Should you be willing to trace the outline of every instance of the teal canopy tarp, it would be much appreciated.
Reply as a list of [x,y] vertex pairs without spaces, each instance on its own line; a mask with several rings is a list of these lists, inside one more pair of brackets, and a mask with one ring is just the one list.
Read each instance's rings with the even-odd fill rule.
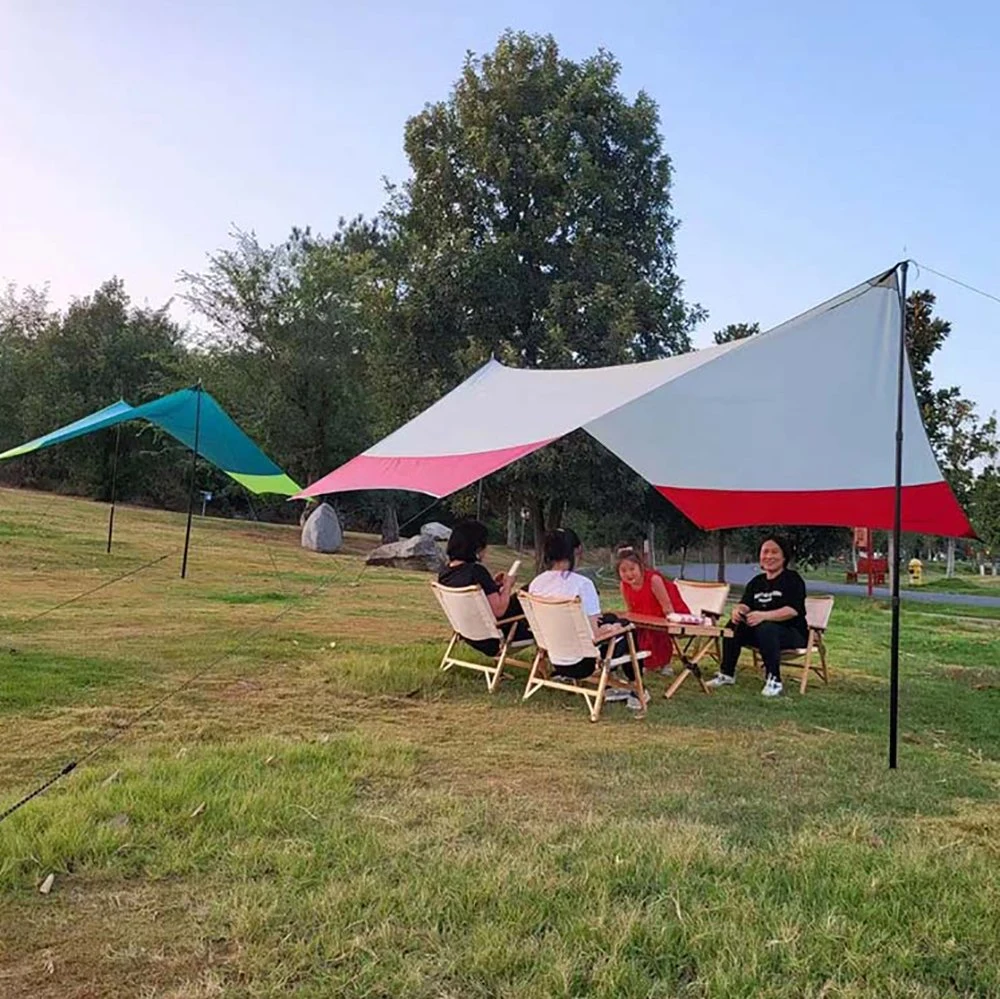
[[135,408],[122,400],[66,426],[0,454],[0,460],[16,457],[99,430],[132,420],[145,420],[158,426],[193,450],[197,432],[197,453],[254,493],[272,493],[290,496],[300,492],[300,487],[263,453],[222,408],[210,394],[199,388],[186,388]]

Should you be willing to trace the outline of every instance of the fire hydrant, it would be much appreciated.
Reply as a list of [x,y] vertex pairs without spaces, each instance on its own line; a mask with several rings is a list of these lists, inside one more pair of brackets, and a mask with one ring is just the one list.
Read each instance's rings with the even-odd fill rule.
[[913,558],[908,563],[908,567],[910,582],[915,585],[921,585],[922,581],[922,562],[917,558]]

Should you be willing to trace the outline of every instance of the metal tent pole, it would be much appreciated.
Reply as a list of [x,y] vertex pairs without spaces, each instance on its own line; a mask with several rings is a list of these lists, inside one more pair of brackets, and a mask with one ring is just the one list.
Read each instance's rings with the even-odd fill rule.
[[197,459],[200,440],[200,417],[202,386],[200,380],[196,388],[196,412],[194,442],[190,470],[189,499],[184,548],[182,560],[181,579],[186,578],[186,573],[188,558],[193,514]]
[[897,380],[897,409],[896,418],[893,541],[891,593],[890,693],[889,769],[897,769],[900,608],[901,521],[902,505],[903,416],[904,412],[904,379],[906,359],[906,308],[908,261],[904,261],[898,265],[899,283],[900,317]]
[[107,543],[106,551],[109,555],[112,549],[112,545],[115,511],[116,507],[117,479],[121,430],[121,423],[116,426],[115,447],[113,462],[111,505],[109,515]]

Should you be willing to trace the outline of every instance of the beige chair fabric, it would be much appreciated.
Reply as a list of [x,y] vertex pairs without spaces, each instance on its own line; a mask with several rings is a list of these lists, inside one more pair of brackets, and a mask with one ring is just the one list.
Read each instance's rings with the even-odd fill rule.
[[[598,722],[609,686],[628,689],[639,698],[641,715],[645,710],[645,694],[639,662],[650,653],[636,651],[633,625],[621,625],[609,637],[626,636],[629,652],[613,659],[614,641],[608,641],[604,652],[595,644],[590,622],[578,597],[570,599],[541,597],[522,590],[518,596],[535,640],[537,650],[523,697],[525,701],[543,687],[560,690],[580,695],[585,699],[591,722]],[[552,663],[552,658],[563,660],[595,659],[597,667],[591,678],[577,681],[557,679],[559,667]],[[631,662],[635,679],[631,684],[610,677],[611,668]]]
[[[459,588],[450,588],[431,581],[431,588],[452,629],[452,635],[439,667],[444,671],[460,666],[483,674],[489,691],[494,693],[501,682],[505,665],[518,665],[528,669],[531,664],[508,657],[512,650],[526,648],[534,644],[532,640],[513,641],[513,637],[520,617],[504,619],[498,622],[482,588],[477,585]],[[496,639],[500,644],[499,653],[489,665],[459,658],[453,654],[456,644],[462,639],[477,641]]]
[[716,619],[721,618],[724,613],[730,590],[730,585],[726,583],[701,582],[678,579],[674,581],[682,597],[693,614],[704,614]]
[[[717,623],[723,618],[730,592],[730,585],[726,583],[693,581],[678,579],[674,581],[682,597],[692,613],[706,615]],[[720,664],[722,659],[721,638],[711,639],[708,654]],[[691,653],[697,643],[688,640],[683,647],[677,646],[682,660]]]

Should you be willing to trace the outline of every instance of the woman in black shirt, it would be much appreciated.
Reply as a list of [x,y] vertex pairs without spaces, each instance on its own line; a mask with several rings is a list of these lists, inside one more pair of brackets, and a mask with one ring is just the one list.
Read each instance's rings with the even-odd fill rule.
[[731,625],[734,629],[734,636],[723,640],[723,651],[720,672],[709,682],[709,686],[717,688],[735,683],[735,669],[742,648],[752,646],[759,650],[765,667],[766,679],[762,694],[771,697],[781,695],[780,662],[781,649],[805,647],[807,639],[805,599],[805,583],[799,573],[787,567],[790,551],[788,543],[781,538],[767,537],[760,548],[760,564],[763,571],[747,584],[740,602],[733,610]]
[[[446,552],[449,559],[448,565],[439,573],[439,584],[451,588],[461,588],[478,584],[483,590],[497,620],[523,616],[523,611],[513,591],[517,584],[516,580],[504,574],[493,577],[481,561],[487,547],[488,535],[486,526],[475,520],[456,523],[448,542]],[[463,639],[472,647],[489,656],[497,656],[500,644],[498,639],[475,640]],[[524,619],[518,622],[514,637],[515,642],[532,637]]]

